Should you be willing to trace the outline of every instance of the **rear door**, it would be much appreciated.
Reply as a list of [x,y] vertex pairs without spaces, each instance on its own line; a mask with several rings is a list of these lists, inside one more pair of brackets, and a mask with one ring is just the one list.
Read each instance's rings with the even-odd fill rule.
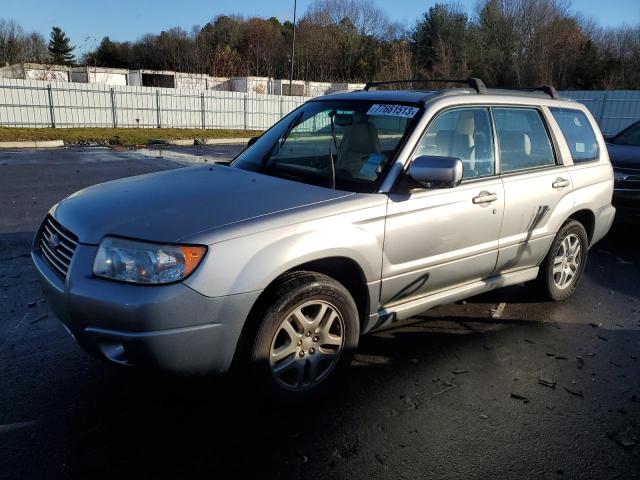
[[384,247],[382,281],[381,304],[386,306],[406,301],[458,285],[485,278],[490,275],[496,264],[498,249],[498,237],[502,219],[504,198],[501,179],[495,174],[494,143],[488,107],[465,107],[446,110],[439,114],[431,123],[413,157],[424,155],[457,157],[463,161],[463,181],[458,187],[441,189],[401,188],[389,195]]
[[567,211],[571,208],[560,203],[569,203],[573,201],[570,193],[572,189],[571,178],[557,155],[541,110],[534,107],[493,107],[492,111],[498,142],[500,176],[503,180],[505,200],[504,218],[500,234],[498,262],[495,271],[501,273],[538,265],[544,258],[556,234],[552,214],[559,208]]

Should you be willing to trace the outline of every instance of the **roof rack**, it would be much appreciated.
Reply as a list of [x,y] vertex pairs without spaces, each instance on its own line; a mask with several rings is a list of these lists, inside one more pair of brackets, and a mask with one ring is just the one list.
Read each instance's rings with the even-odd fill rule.
[[432,82],[465,84],[474,89],[477,93],[482,94],[486,93],[487,91],[485,84],[481,79],[474,77],[469,77],[471,78],[461,80],[455,79],[419,79],[401,80],[379,81],[371,81],[367,82],[363,90],[366,91],[373,87],[377,87],[381,85],[404,83],[423,83]]
[[546,94],[553,99],[559,99],[560,97],[558,93],[554,87],[549,85],[544,85],[537,87],[532,87],[514,88],[509,90],[521,91],[534,92],[542,92]]

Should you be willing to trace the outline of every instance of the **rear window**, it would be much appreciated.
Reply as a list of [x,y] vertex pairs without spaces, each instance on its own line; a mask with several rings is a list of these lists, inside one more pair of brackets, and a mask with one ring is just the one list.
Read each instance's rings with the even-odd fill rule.
[[562,132],[568,145],[574,163],[580,163],[594,161],[599,158],[599,148],[596,136],[586,116],[582,111],[570,109],[558,108],[552,108],[550,109]]

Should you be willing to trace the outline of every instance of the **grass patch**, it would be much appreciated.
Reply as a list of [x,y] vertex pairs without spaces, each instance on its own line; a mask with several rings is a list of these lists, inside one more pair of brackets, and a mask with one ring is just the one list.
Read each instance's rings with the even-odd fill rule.
[[162,129],[122,128],[15,128],[0,127],[0,141],[24,141],[63,140],[65,144],[79,144],[93,142],[108,144],[131,146],[136,145],[146,145],[149,140],[156,139],[181,139],[204,138],[245,138],[259,135],[263,132],[256,131],[213,129]]

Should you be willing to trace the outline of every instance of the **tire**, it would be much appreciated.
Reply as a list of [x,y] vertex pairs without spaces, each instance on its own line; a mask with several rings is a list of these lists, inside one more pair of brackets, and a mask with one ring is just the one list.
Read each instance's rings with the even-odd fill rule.
[[313,272],[297,272],[285,276],[272,288],[265,306],[249,352],[249,365],[254,381],[270,396],[291,400],[306,398],[330,389],[349,367],[358,343],[360,329],[358,312],[355,302],[345,287],[330,277]]
[[[538,286],[541,292],[545,297],[554,301],[561,301],[567,299],[575,292],[584,271],[587,259],[589,245],[586,230],[580,222],[573,220],[569,220],[561,227],[556,236],[547,255],[540,266],[540,270],[537,280]],[[565,252],[569,253],[565,257]]]

